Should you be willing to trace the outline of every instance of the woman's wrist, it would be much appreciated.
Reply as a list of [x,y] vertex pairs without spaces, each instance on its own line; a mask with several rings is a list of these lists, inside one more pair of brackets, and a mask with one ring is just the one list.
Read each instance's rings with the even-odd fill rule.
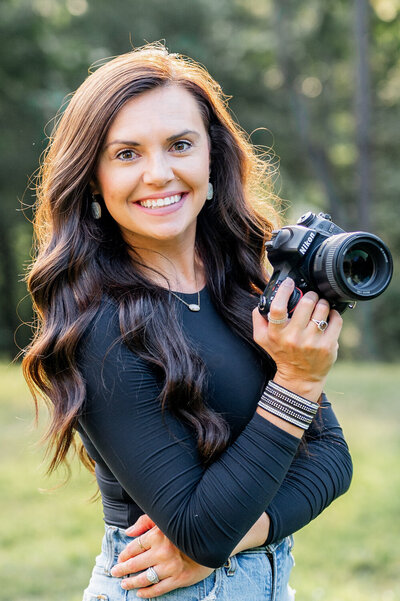
[[268,537],[269,530],[270,524],[270,519],[268,515],[264,512],[257,521],[246,534],[232,551],[231,556],[236,554],[247,549],[260,546],[264,544]]
[[272,381],[286,389],[312,402],[318,402],[323,390],[325,378],[317,381],[294,378],[291,378],[278,372],[275,375]]
[[280,384],[273,380],[270,380],[262,394],[258,404],[257,412],[270,421],[279,427],[299,438],[301,437],[303,432],[308,429],[318,410],[318,403]]

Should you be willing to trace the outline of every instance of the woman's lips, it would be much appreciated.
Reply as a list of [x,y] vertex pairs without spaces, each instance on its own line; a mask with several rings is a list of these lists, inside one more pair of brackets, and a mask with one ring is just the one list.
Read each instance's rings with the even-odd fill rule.
[[178,202],[165,206],[156,207],[152,208],[142,206],[139,201],[132,204],[136,207],[140,210],[145,212],[149,214],[153,214],[154,216],[165,215],[171,213],[180,209],[185,201],[189,193],[183,193],[181,198]]

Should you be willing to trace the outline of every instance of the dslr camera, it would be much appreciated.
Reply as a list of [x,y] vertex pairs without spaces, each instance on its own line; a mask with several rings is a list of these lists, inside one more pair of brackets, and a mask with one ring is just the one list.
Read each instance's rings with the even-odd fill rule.
[[274,270],[266,288],[260,298],[259,307],[260,313],[267,317],[271,303],[280,285],[287,276],[295,281],[295,288],[289,300],[288,307],[289,318],[305,291],[314,291],[329,302],[331,307],[342,313],[348,308],[353,308],[358,300],[368,300],[377,297],[388,287],[393,273],[393,264],[390,251],[381,239],[372,234],[360,231],[347,233],[331,221],[331,216],[323,213],[315,214],[310,211],[300,217],[296,225],[286,226],[273,232],[270,240],[265,245],[268,259]]

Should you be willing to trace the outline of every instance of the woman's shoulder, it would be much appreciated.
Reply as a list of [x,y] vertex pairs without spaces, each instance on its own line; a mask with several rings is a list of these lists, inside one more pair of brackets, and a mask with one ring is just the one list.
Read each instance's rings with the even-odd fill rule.
[[104,367],[106,365],[128,367],[143,370],[147,370],[149,367],[146,361],[136,353],[132,347],[126,343],[120,327],[119,306],[118,302],[107,296],[103,296],[97,308],[95,315],[90,319],[77,347],[77,353],[78,363],[82,368],[88,365],[92,367],[95,365]]

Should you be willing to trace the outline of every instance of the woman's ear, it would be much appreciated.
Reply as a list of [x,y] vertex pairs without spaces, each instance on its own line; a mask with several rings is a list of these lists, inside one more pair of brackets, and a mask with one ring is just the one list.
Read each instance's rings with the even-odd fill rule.
[[93,195],[100,195],[101,193],[98,186],[97,181],[96,183],[95,179],[92,179],[90,182],[90,190]]

